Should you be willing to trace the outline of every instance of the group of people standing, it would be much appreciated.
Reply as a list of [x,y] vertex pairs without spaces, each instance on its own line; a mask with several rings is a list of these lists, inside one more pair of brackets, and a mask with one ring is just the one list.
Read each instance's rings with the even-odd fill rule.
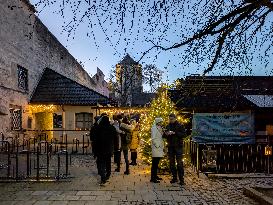
[[182,185],[184,184],[184,171],[182,158],[183,156],[183,140],[186,135],[185,129],[177,120],[175,114],[169,114],[169,123],[165,129],[162,125],[163,119],[161,118],[155,118],[155,120],[151,130],[152,157],[151,179],[150,181],[154,183],[159,183],[161,179],[157,174],[158,168],[159,162],[160,164],[160,160],[164,155],[164,143],[163,138],[166,138],[167,142],[169,163],[172,176],[170,183],[177,183],[179,178],[179,184]]
[[[109,179],[111,175],[111,159],[114,153],[114,161],[117,166],[115,170],[116,172],[120,172],[121,164],[121,156],[123,155],[125,162],[125,175],[130,175],[130,165],[137,165],[137,150],[139,143],[138,131],[139,127],[138,123],[135,119],[129,120],[126,116],[118,115],[114,116],[112,121],[105,113],[100,116],[95,118],[95,122],[90,132],[90,137],[92,144],[93,153],[96,158],[98,173],[101,178],[101,185],[104,185]],[[159,117],[155,119],[154,123],[151,129],[152,164],[151,171],[151,183],[158,183],[163,179],[159,177],[157,173],[160,160],[164,155],[164,143],[163,139],[166,138],[168,146],[168,154],[172,178],[171,183],[179,182],[182,186],[184,183],[184,173],[182,157],[183,153],[183,139],[186,135],[184,127],[176,120],[175,114],[169,114],[169,123],[166,128],[162,126],[163,119]],[[129,149],[131,152],[131,163],[129,163]]]
[[[114,161],[117,165],[116,172],[120,172],[121,164],[121,158],[122,153],[125,161],[125,170],[124,174],[129,176],[130,172],[130,165],[137,165],[137,150],[139,142],[138,133],[138,124],[135,119],[129,121],[128,117],[120,115],[113,116],[113,120],[110,120],[106,114],[102,114],[101,116],[95,118],[95,122],[90,132],[90,138],[92,142],[92,147],[93,153],[96,158],[98,173],[101,177],[101,185],[104,185],[109,179],[111,175],[111,159],[114,153]],[[131,163],[129,163],[129,148],[131,152]]]

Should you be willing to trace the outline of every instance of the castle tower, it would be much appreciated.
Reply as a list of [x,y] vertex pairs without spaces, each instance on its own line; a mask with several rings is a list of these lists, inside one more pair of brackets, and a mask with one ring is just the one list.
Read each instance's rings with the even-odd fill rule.
[[143,92],[143,88],[142,83],[143,85],[142,72],[142,65],[137,62],[127,54],[116,66],[116,79],[119,85],[119,90],[118,97],[120,100],[119,104],[123,106],[127,106],[132,104],[132,98],[133,94],[137,93],[141,93]]

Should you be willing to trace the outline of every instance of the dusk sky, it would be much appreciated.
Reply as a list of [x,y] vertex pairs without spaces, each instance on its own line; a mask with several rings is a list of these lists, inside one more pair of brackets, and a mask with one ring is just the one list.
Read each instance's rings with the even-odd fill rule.
[[[48,28],[76,59],[82,63],[89,74],[92,75],[96,72],[96,67],[99,67],[105,74],[108,79],[110,69],[123,58],[126,53],[129,53],[135,60],[139,60],[143,52],[147,50],[152,46],[150,42],[145,41],[149,36],[152,40],[161,37],[160,29],[148,35],[145,29],[139,31],[140,26],[127,29],[128,31],[123,33],[120,40],[117,40],[118,36],[115,27],[107,27],[107,31],[103,32],[99,26],[94,26],[92,30],[96,39],[95,42],[92,35],[87,36],[87,32],[91,30],[88,26],[88,22],[84,21],[78,27],[75,33],[68,36],[68,32],[63,30],[63,27],[70,17],[63,17],[57,12],[55,6],[48,6],[42,9],[37,7],[38,12],[37,14],[42,21]],[[185,67],[180,65],[181,59],[179,56],[183,52],[183,48],[177,49],[166,52],[162,51],[159,55],[155,49],[141,60],[142,65],[149,64],[156,64],[157,67],[164,71],[164,81],[169,80],[171,82],[176,79],[192,74],[201,74],[203,70],[207,65],[206,61],[199,64],[193,63]],[[272,69],[272,65],[265,69],[264,66],[259,64],[259,60],[256,59],[252,72],[244,71],[239,71],[234,68],[233,73],[235,75],[241,74],[260,75],[269,75]],[[171,25],[169,31],[164,34],[170,42],[179,42],[179,35],[176,35],[176,30],[175,25]],[[216,67],[209,75],[230,75],[230,71],[228,71],[223,68]],[[129,19],[125,19],[125,26],[131,27]],[[188,22],[179,22],[184,26]],[[38,1],[36,0],[31,0],[32,4]],[[107,34],[110,40],[107,40]],[[168,42],[166,39],[163,43]]]

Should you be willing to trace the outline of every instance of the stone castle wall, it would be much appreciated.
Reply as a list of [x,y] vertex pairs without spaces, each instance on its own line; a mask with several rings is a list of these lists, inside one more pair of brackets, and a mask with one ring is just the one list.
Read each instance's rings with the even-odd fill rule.
[[[1,0],[0,9],[0,132],[6,133],[10,131],[10,116],[9,109],[11,105],[22,107],[23,115],[23,120],[22,127],[26,129],[27,123],[26,106],[39,81],[44,69],[48,67],[69,78],[76,81],[81,84],[95,90],[99,86],[88,74],[76,60],[67,50],[54,36],[38,18],[34,13],[27,1],[17,0]],[[18,64],[28,70],[28,91],[23,90],[18,87],[18,75],[17,68]]]

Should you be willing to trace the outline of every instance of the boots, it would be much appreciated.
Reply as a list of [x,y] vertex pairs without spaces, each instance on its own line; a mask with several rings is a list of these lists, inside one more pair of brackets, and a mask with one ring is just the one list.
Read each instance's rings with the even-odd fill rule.
[[116,167],[115,172],[120,172],[121,161],[120,156],[120,154],[117,158],[117,163],[116,161],[117,165],[117,169]]
[[129,164],[135,166],[137,165],[136,158],[137,160],[137,152],[131,152],[131,160],[132,162]]
[[120,172],[120,162],[117,163],[117,169],[116,167],[115,172]]
[[126,171],[124,173],[125,175],[129,175],[130,173],[129,168],[129,164],[126,164]]

